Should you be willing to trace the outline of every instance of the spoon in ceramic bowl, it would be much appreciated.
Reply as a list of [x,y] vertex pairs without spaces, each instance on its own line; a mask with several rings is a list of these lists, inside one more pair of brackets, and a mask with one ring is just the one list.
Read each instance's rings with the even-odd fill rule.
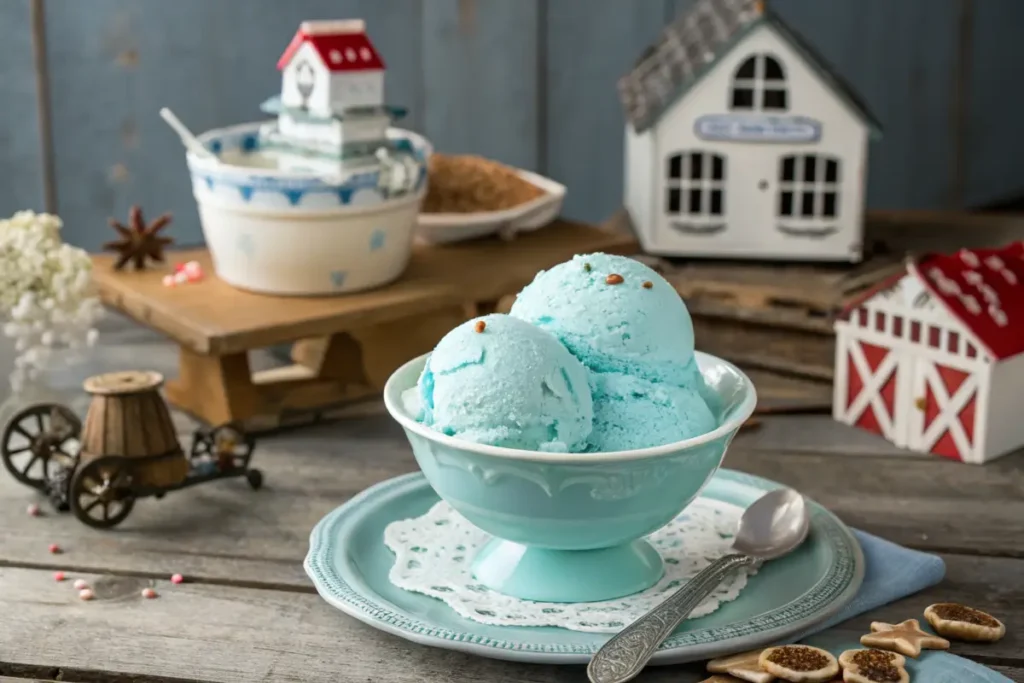
[[207,149],[198,139],[180,120],[169,108],[165,107],[160,109],[159,114],[178,135],[186,148],[198,156],[209,159],[217,160],[217,156]]
[[590,661],[587,670],[590,683],[624,683],[638,675],[663,642],[688,615],[715,589],[729,573],[740,568],[758,566],[765,561],[782,557],[801,545],[809,532],[809,514],[803,497],[793,489],[783,488],[766,493],[744,511],[733,543],[733,553],[725,555],[709,565],[668,598],[607,641]]

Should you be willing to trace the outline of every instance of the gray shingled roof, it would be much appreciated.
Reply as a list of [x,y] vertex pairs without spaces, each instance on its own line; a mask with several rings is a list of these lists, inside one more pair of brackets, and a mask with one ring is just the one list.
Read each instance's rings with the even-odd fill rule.
[[667,108],[698,81],[736,44],[751,30],[763,22],[768,22],[793,46],[876,135],[882,127],[857,94],[815,50],[773,12],[765,7],[763,0],[698,0],[691,8],[663,30],[657,41],[647,48],[633,70],[619,80],[618,89],[627,118],[639,133],[653,124]]

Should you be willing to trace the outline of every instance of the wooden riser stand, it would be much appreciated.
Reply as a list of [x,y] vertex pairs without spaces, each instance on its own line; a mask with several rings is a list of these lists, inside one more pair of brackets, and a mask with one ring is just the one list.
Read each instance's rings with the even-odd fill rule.
[[[449,330],[472,317],[496,310],[498,299],[516,293],[542,269],[549,268],[578,254],[598,251],[632,254],[637,248],[633,237],[561,220],[537,232],[519,236],[511,242],[488,239],[441,247],[417,247],[402,279],[377,290],[335,297],[274,297],[237,290],[211,275],[199,282],[168,288],[160,283],[165,271],[113,272],[109,256],[94,256],[94,277],[104,303],[173,338],[180,346],[179,374],[165,383],[166,398],[176,407],[211,425],[237,421],[246,431],[255,433],[329,418],[338,408],[369,397],[379,397],[390,374],[404,363],[431,350]],[[292,365],[253,373],[249,352],[280,344],[292,344]],[[205,249],[171,254],[173,261],[198,260],[207,274],[216,272]]]

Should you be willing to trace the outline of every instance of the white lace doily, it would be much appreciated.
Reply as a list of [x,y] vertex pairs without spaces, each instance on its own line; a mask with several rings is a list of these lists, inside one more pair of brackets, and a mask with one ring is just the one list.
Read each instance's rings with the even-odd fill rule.
[[[665,574],[655,586],[640,593],[611,601],[567,604],[527,601],[503,595],[479,584],[471,575],[470,568],[475,555],[492,537],[475,527],[443,501],[436,504],[424,516],[392,522],[385,530],[384,543],[397,556],[388,578],[397,587],[442,600],[464,618],[485,624],[507,626],[549,626],[588,632],[617,632],[663,600],[666,592],[673,592],[710,563],[730,550],[733,534],[743,510],[739,507],[706,498],[698,498],[678,517],[648,538],[665,562]],[[737,598],[753,571],[740,570],[728,578],[691,613],[690,619],[708,615],[722,604]]]

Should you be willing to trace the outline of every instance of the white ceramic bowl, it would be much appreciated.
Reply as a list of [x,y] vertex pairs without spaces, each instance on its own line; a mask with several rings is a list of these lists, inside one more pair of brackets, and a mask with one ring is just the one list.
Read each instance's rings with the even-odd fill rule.
[[316,173],[282,170],[270,165],[258,166],[259,122],[208,131],[198,138],[209,149],[221,156],[221,160],[206,159],[190,152],[186,154],[203,232],[218,277],[231,285],[256,292],[283,295],[323,295],[347,293],[381,286],[398,278],[409,262],[416,219],[427,185],[427,161],[433,149],[423,136],[401,129],[390,128],[387,136],[413,152],[416,180],[412,191],[400,196],[389,196],[382,190],[379,164],[348,168],[331,178]]
[[544,194],[530,201],[505,210],[467,213],[421,213],[417,219],[416,236],[422,242],[434,244],[451,243],[496,234],[505,239],[512,239],[517,233],[532,231],[548,225],[559,216],[566,192],[565,186],[549,178],[521,169],[514,170],[524,180],[543,190]]

